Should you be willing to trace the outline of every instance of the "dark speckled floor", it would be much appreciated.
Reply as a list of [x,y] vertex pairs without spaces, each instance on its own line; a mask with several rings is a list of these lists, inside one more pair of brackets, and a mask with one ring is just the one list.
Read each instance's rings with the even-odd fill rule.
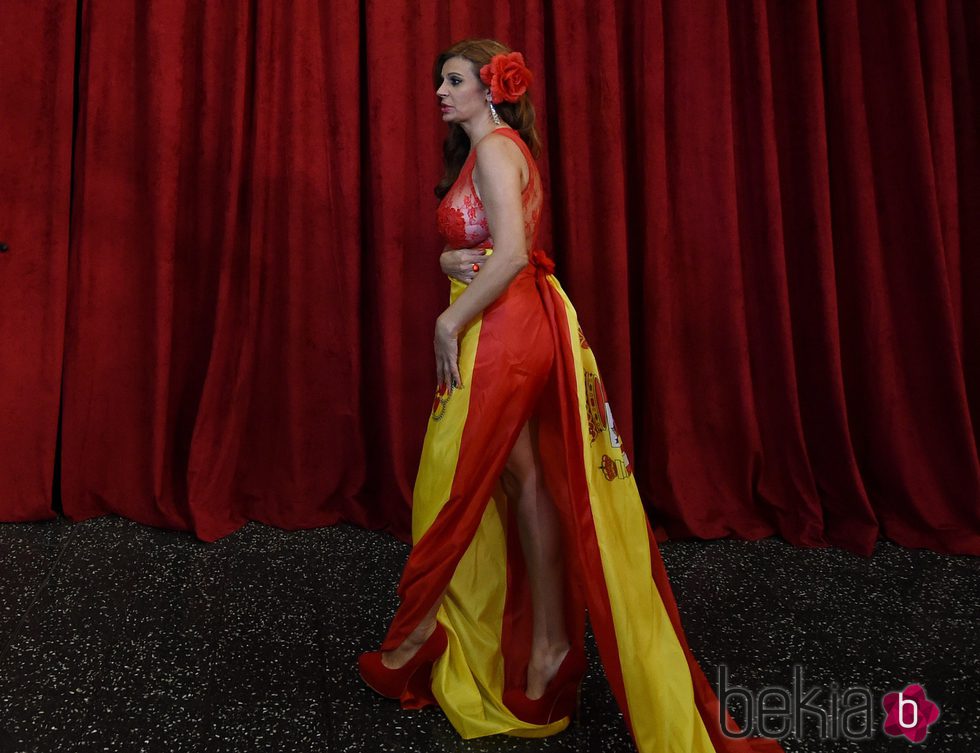
[[[590,642],[591,668],[584,685],[582,716],[564,733],[539,741],[498,736],[463,742],[436,707],[406,713],[362,686],[354,670],[357,653],[377,645],[395,608],[395,585],[409,548],[388,535],[342,526],[292,533],[253,524],[211,545],[188,534],[154,529],[110,516],[75,525],[65,521],[0,525],[0,751],[241,752],[371,751],[600,751],[611,753],[633,749]],[[771,538],[763,541],[667,542],[662,547],[691,646],[713,684],[720,663],[728,667],[730,684],[757,690],[768,684],[791,688],[795,663],[803,669],[803,693],[814,686],[837,687],[869,687],[875,700],[874,738],[860,742],[820,739],[811,724],[799,739],[784,740],[786,751],[927,751],[931,753],[980,752],[980,663],[977,630],[980,620],[980,560],[903,549],[882,540],[870,561],[838,550],[799,550]],[[881,733],[881,695],[919,681],[942,714],[920,746]],[[745,721],[740,706],[731,707],[737,721]]]

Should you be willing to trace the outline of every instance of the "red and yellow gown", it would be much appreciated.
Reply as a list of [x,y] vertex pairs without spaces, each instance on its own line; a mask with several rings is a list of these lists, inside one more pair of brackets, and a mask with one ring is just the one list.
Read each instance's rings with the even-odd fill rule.
[[[629,458],[618,435],[596,362],[574,309],[554,275],[551,260],[536,248],[528,265],[499,297],[461,331],[458,364],[464,388],[444,388],[434,398],[413,495],[413,548],[397,588],[401,603],[381,647],[385,651],[399,646],[448,587],[437,617],[449,636],[448,648],[432,668],[431,695],[417,696],[406,690],[400,701],[405,709],[437,703],[464,739],[500,733],[530,737],[551,735],[567,727],[568,717],[544,726],[525,723],[511,714],[501,700],[504,687],[523,687],[532,634],[530,594],[513,507],[498,480],[519,433],[532,414],[537,416],[539,449],[545,481],[560,513],[565,561],[565,620],[573,651],[584,651],[585,614],[587,609],[607,678],[640,753],[781,752],[775,739],[726,737],[719,725],[719,701],[688,647],[660,554],[636,487]],[[451,248],[493,247],[484,210],[472,184],[475,147],[436,212],[440,231]],[[543,197],[537,164],[517,131],[503,125],[483,138],[512,138],[525,155],[531,175],[522,196],[528,249],[534,249]],[[451,278],[450,302],[465,290],[466,284]],[[727,714],[728,729],[738,729]]]

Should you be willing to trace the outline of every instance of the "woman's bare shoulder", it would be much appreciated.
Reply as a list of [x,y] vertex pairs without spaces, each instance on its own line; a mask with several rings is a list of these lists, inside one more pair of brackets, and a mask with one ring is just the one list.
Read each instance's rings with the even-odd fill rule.
[[527,162],[519,146],[510,137],[498,132],[504,129],[498,129],[480,140],[476,147],[476,160],[475,171],[480,177],[492,180],[502,179],[506,180],[512,176],[515,169],[520,173],[522,186],[526,185],[528,177],[527,172]]

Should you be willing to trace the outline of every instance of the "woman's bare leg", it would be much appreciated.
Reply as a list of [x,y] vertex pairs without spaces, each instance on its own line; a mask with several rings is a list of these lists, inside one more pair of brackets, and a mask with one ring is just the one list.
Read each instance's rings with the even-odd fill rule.
[[555,505],[545,485],[538,450],[536,418],[531,418],[522,430],[508,460],[501,482],[509,497],[517,501],[517,517],[520,537],[530,583],[533,612],[533,628],[531,652],[527,675],[526,695],[532,700],[542,696],[549,680],[553,677],[570,646],[564,623],[562,561],[560,523]]

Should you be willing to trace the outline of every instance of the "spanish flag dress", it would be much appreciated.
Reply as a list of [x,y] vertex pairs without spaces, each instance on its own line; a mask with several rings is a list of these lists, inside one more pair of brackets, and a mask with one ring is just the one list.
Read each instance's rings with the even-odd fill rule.
[[[662,561],[633,478],[630,459],[617,430],[596,362],[573,307],[553,273],[553,262],[535,245],[543,198],[537,164],[517,131],[502,125],[483,138],[512,138],[526,156],[530,175],[522,197],[526,238],[532,259],[506,290],[459,334],[459,370],[464,387],[440,389],[433,401],[413,494],[412,549],[398,586],[400,605],[380,649],[393,650],[410,634],[448,586],[436,618],[447,631],[448,648],[432,667],[431,693],[419,695],[407,690],[399,700],[404,709],[437,703],[464,739],[500,733],[529,737],[552,735],[568,726],[568,716],[545,726],[526,723],[514,716],[501,701],[504,687],[524,687],[532,633],[531,596],[512,502],[498,482],[519,432],[531,416],[537,416],[539,449],[544,478],[561,518],[564,561],[565,620],[572,651],[583,652],[586,609],[607,678],[640,753],[781,752],[775,739],[726,737],[719,724],[719,702],[687,644]],[[473,186],[474,148],[436,211],[440,232],[452,248],[492,248],[485,212]],[[450,303],[467,285],[451,278]],[[738,729],[726,713],[728,730]]]

